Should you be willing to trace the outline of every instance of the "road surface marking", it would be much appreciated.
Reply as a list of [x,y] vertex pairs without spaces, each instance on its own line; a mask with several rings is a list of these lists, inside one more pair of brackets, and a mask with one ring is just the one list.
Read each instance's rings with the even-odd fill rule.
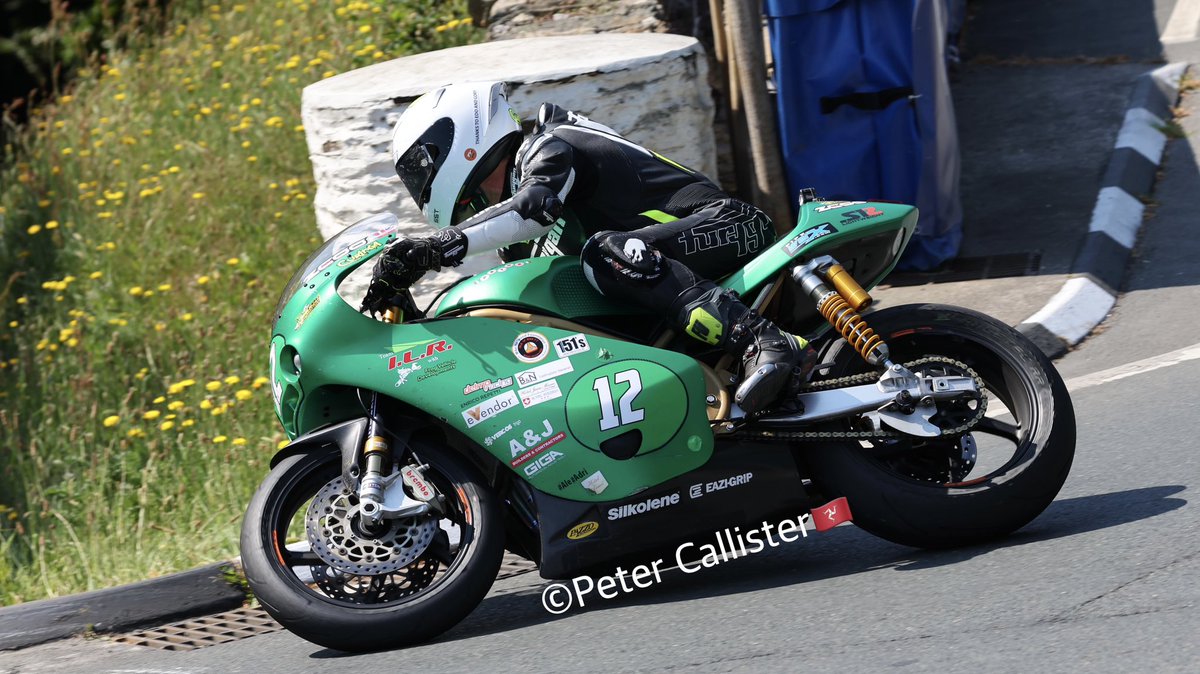
[[[1200,343],[1163,354],[1143,359],[1090,374],[1071,378],[1064,382],[1070,392],[1077,392],[1083,389],[1108,383],[1132,376],[1168,367],[1192,360],[1200,359]],[[996,418],[1012,413],[999,399],[990,399],[985,417]]]
[[1200,343],[1189,346],[1156,356],[1147,358],[1086,375],[1074,377],[1066,381],[1068,389],[1073,392],[1090,387],[1108,383],[1128,377],[1175,365],[1191,360],[1200,359]]
[[1173,44],[1195,40],[1200,29],[1200,0],[1177,0],[1172,12],[1169,18],[1161,38],[1162,44]]

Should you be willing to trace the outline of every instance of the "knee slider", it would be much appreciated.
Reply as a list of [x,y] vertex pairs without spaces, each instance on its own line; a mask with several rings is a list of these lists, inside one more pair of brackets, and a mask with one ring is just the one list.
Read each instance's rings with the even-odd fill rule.
[[641,282],[651,282],[662,276],[664,265],[662,254],[652,245],[648,244],[633,233],[607,231],[596,234],[587,241],[581,253],[584,263],[592,268],[593,274],[598,268],[614,274],[615,278]]

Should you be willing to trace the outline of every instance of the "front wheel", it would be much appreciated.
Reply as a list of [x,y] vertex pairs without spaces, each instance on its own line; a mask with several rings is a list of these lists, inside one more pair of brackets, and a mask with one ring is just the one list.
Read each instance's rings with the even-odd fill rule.
[[[977,312],[950,306],[929,304],[892,307],[866,315],[867,322],[888,344],[893,362],[904,363],[933,355],[967,365],[983,383],[987,400],[987,414],[965,435],[927,439],[911,438],[849,442],[811,447],[805,453],[815,481],[829,496],[847,496],[856,525],[893,542],[919,547],[942,547],[970,544],[1005,535],[1027,524],[1047,507],[1063,485],[1073,459],[1076,429],[1072,404],[1063,381],[1049,360],[1025,337],[1006,324]],[[841,339],[825,355],[824,377],[835,377],[867,371],[870,367]],[[938,413],[950,426],[971,414],[969,409],[954,410],[953,406]],[[945,369],[927,374],[968,375]]]
[[343,484],[339,452],[323,450],[284,458],[267,476],[248,507],[241,534],[242,562],[251,590],[272,617],[300,637],[328,648],[346,651],[370,651],[427,641],[456,624],[479,604],[495,579],[503,554],[503,530],[496,498],[473,467],[453,453],[433,445],[414,445],[404,456],[404,463],[428,466],[423,475],[445,497],[444,513],[384,521],[386,526],[368,532],[358,517],[355,490]]

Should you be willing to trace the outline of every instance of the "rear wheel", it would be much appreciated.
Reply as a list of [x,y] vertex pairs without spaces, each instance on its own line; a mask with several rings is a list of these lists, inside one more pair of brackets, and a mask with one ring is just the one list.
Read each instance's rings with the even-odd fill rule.
[[496,499],[473,467],[452,453],[431,445],[417,444],[405,455],[405,463],[429,465],[423,474],[445,498],[445,513],[388,520],[375,530],[366,528],[357,515],[357,494],[343,483],[338,451],[322,451],[285,458],[270,472],[249,504],[241,535],[242,562],[252,591],[269,613],[286,628],[309,641],[338,650],[362,652],[422,642],[451,628],[479,604],[497,575],[503,553],[503,533]]
[[[966,434],[928,439],[906,438],[824,444],[808,448],[806,455],[816,483],[830,496],[847,496],[856,524],[870,532],[897,543],[921,547],[941,547],[969,544],[1005,535],[1028,523],[1048,506],[1063,485],[1074,457],[1075,423],[1072,405],[1063,381],[1051,363],[1028,339],[1010,327],[981,313],[943,305],[909,305],[882,310],[866,316],[869,325],[888,342],[893,362],[902,363],[932,356],[966,365],[981,379],[988,399],[987,415]],[[821,377],[839,377],[871,369],[842,339],[826,352]],[[975,416],[970,403],[940,404],[934,423],[950,429]],[[927,366],[926,375],[967,375],[953,362]]]

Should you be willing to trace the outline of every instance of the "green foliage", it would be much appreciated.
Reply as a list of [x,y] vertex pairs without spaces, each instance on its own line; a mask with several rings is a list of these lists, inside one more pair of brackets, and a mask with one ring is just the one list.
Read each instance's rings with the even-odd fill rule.
[[335,0],[288,0],[245,4],[173,4],[162,34],[136,35],[125,48],[106,51],[81,70],[72,91],[38,110],[7,146],[0,174],[0,605],[150,578],[235,555],[240,514],[283,436],[275,420],[265,375],[269,316],[280,289],[302,257],[319,242],[310,200],[313,185],[298,111],[301,87],[358,65],[478,39],[478,31],[454,19],[466,16],[466,1],[408,0],[396,3]]

